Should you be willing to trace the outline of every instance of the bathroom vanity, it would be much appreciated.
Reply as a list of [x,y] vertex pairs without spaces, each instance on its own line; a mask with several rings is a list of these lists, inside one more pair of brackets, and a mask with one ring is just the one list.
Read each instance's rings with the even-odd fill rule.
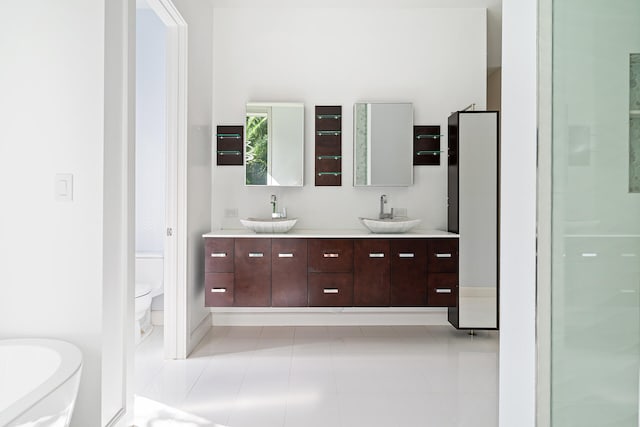
[[441,231],[412,232],[401,234],[374,234],[364,231],[329,232],[294,230],[285,234],[258,234],[243,230],[219,230],[205,235],[205,306],[210,307],[448,307],[456,305],[458,288],[458,234]]

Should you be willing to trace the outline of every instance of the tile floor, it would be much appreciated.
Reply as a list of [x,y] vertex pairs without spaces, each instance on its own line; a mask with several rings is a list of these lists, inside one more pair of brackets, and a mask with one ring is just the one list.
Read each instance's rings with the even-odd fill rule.
[[482,331],[473,336],[448,326],[333,326],[329,327],[214,327],[188,360],[180,361],[162,361],[162,329],[156,327],[152,335],[139,345],[136,355],[136,427],[161,426],[300,427],[329,426],[341,427],[376,426],[497,427],[498,357],[498,333]]

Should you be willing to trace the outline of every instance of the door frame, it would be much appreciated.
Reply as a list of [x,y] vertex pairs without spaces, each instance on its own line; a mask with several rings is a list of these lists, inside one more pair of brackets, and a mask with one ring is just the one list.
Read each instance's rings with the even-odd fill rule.
[[167,28],[166,45],[166,133],[167,137],[166,192],[165,216],[166,220],[166,233],[164,243],[164,359],[182,359],[187,357],[188,333],[187,288],[187,145],[187,24],[171,0],[147,0],[149,6],[157,15]]

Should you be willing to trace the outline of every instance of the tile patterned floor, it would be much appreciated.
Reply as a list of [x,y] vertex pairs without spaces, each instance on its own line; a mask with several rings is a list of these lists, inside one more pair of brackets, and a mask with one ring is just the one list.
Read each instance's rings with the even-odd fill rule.
[[214,327],[190,357],[183,361],[162,361],[162,328],[157,328],[151,336],[139,345],[136,356],[136,391],[139,401],[157,405],[160,410],[144,412],[142,403],[136,407],[136,426],[166,426],[291,427],[425,426],[442,427],[497,427],[498,365],[498,333],[482,331],[473,336],[448,326],[333,326],[329,327]]

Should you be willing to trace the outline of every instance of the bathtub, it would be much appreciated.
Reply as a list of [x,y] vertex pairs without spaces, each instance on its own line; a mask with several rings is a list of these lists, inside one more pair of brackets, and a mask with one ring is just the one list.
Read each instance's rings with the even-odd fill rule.
[[63,341],[47,339],[13,339],[9,340],[0,340],[0,426],[18,426],[31,427],[68,426],[76,398],[82,366],[82,356],[80,350],[73,345]]

